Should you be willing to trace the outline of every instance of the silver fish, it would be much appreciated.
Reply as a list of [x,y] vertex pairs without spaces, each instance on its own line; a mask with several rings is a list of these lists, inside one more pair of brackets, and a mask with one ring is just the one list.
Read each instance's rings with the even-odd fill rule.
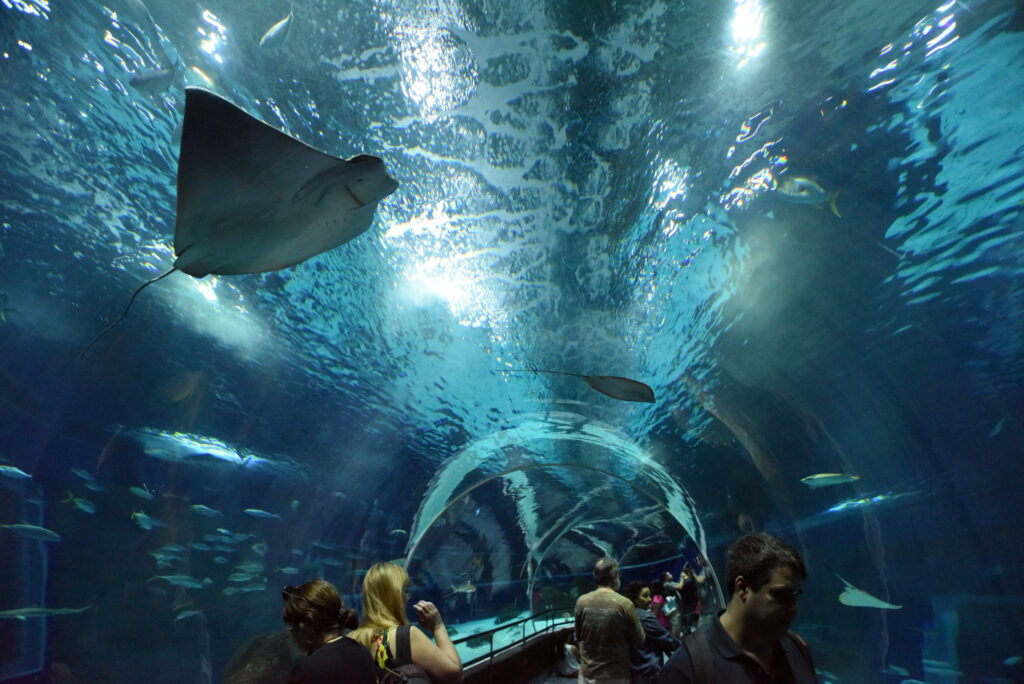
[[793,203],[806,204],[819,206],[828,205],[833,214],[841,218],[836,203],[839,192],[828,193],[816,182],[810,179],[802,177],[794,177],[783,180],[777,190],[782,198]]
[[253,517],[268,519],[274,519],[281,520],[281,517],[277,514],[271,513],[261,509],[247,508],[242,512]]
[[155,527],[167,527],[166,523],[151,517],[141,511],[133,513],[131,516],[142,529],[151,530]]
[[72,471],[75,475],[83,480],[87,481],[94,481],[94,478],[92,474],[85,470],[80,468],[73,468]]
[[62,503],[71,503],[78,509],[89,514],[95,514],[96,510],[95,505],[90,501],[82,497],[76,497],[70,492],[68,492],[68,498],[62,501]]
[[163,580],[174,586],[178,586],[186,588],[200,589],[213,582],[210,578],[205,578],[201,581],[186,575],[163,575],[161,576],[153,576],[146,582],[151,582],[158,579]]
[[31,479],[32,476],[16,467],[11,465],[0,465],[0,476],[5,476],[14,479]]
[[173,83],[177,75],[177,68],[174,66],[143,71],[134,73],[129,80],[129,85],[136,90],[145,94],[157,94],[165,92]]
[[0,619],[17,619],[23,621],[31,617],[45,617],[59,615],[78,614],[86,612],[91,608],[93,604],[89,605],[79,609],[67,608],[45,608],[34,606],[16,609],[0,611]]
[[171,566],[173,562],[180,560],[178,556],[159,551],[151,551],[150,554],[155,558],[157,569],[163,569]]
[[154,496],[148,489],[133,486],[129,487],[129,491],[133,494],[137,496],[146,500],[153,500]]
[[19,523],[15,524],[2,524],[0,527],[8,529],[15,534],[26,538],[49,542],[57,542],[61,541],[61,536],[57,533],[51,530],[41,527],[25,523]]
[[216,510],[201,504],[195,504],[190,507],[198,514],[203,515],[209,517],[222,516],[222,513]]
[[477,590],[475,586],[470,580],[466,580],[466,581],[457,585],[451,585],[451,592],[457,594],[468,594],[466,595],[474,594]]
[[801,481],[811,488],[817,488],[853,482],[859,480],[859,476],[841,473],[819,473],[802,478]]

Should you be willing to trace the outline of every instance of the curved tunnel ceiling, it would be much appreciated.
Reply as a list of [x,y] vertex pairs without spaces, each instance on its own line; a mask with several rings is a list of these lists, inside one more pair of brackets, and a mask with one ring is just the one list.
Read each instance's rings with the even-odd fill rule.
[[[994,635],[1024,632],[1009,597],[1024,595],[1018,546],[1024,372],[1020,80],[1022,11],[1014,2],[733,2],[483,3],[399,0],[296,4],[286,50],[261,49],[258,37],[282,18],[283,4],[125,0],[68,3],[0,2],[0,160],[0,459],[33,477],[1,477],[0,522],[43,522],[62,535],[42,556],[5,532],[4,552],[35,554],[1,585],[26,605],[115,605],[132,619],[116,625],[88,615],[95,632],[61,630],[68,652],[87,652],[81,643],[122,644],[134,633],[167,634],[184,600],[208,619],[213,642],[182,648],[196,663],[225,662],[242,638],[278,628],[276,586],[291,572],[326,575],[356,602],[361,574],[374,559],[406,558],[438,592],[460,587],[466,573],[512,583],[528,577],[568,596],[571,574],[583,586],[593,555],[611,548],[644,575],[649,557],[704,551],[720,572],[727,542],[748,530],[769,530],[795,542],[811,568],[801,626],[825,668],[862,682],[894,662],[923,680],[923,660],[953,663],[933,650],[953,617]],[[360,238],[283,272],[196,280],[177,272],[142,292],[125,321],[78,362],[83,346],[120,312],[134,289],[172,263],[178,128],[188,85],[211,89],[270,124],[333,156],[378,155],[401,184]],[[636,377],[655,390],[654,404],[616,403],[574,378],[510,372],[518,368]],[[870,612],[839,604],[840,578],[904,608]],[[1017,644],[972,656],[1006,677]],[[149,578],[170,572],[162,563],[206,586],[171,591]],[[238,563],[263,565],[244,593],[227,580]],[[851,482],[813,489],[801,480],[818,472],[856,475]],[[799,177],[819,184],[815,205],[785,184]],[[129,669],[139,663],[112,649],[97,657]],[[86,573],[117,558],[108,578]]]
[[[434,581],[418,575],[417,570],[440,564],[452,575],[450,543],[457,524],[472,529],[483,508],[502,506],[515,512],[504,525],[480,534],[479,562],[524,556],[519,573],[510,567],[487,573],[492,587],[527,578],[526,593],[532,596],[535,573],[544,562],[552,560],[551,550],[567,535],[584,535],[583,528],[589,529],[587,554],[625,557],[632,553],[636,563],[655,562],[678,556],[688,547],[706,554],[704,533],[690,496],[675,478],[635,443],[612,426],[556,406],[547,412],[522,416],[517,426],[481,437],[440,465],[429,484],[410,530],[405,562],[414,580]],[[664,555],[643,554],[645,536],[669,543],[656,549]],[[581,558],[567,564],[578,569]],[[599,521],[607,524],[603,530],[595,526]],[[433,537],[434,543],[428,546],[422,542]],[[490,521],[490,511],[485,511],[484,520]]]

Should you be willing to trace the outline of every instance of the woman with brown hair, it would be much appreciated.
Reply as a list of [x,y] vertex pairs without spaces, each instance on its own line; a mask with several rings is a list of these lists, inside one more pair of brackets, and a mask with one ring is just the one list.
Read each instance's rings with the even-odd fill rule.
[[297,587],[289,585],[282,592],[284,604],[282,618],[290,627],[291,633],[297,644],[308,656],[297,661],[288,680],[288,684],[335,684],[340,681],[355,684],[376,684],[376,674],[372,658],[358,643],[344,634],[359,624],[356,612],[345,608],[340,596],[333,584],[317,578]]
[[380,562],[369,568],[363,582],[363,620],[359,628],[352,632],[351,638],[367,647],[384,673],[405,674],[411,681],[425,673],[433,683],[458,684],[462,679],[461,660],[449,636],[439,611],[433,603],[419,600],[414,606],[419,624],[433,635],[436,645],[419,629],[411,629],[404,606],[409,598],[408,589],[409,579],[404,569],[394,563]]

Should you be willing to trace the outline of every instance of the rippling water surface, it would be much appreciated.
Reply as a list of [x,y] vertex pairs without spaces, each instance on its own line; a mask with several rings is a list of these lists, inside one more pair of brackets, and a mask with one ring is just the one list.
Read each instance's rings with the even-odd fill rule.
[[[1022,180],[1024,13],[1015,2],[543,2],[295,2],[283,46],[260,45],[260,37],[290,12],[285,0],[198,3],[167,0],[0,1],[0,463],[0,523],[43,526],[61,541],[2,532],[0,611],[40,607],[88,611],[0,621],[0,681],[29,681],[38,670],[83,681],[218,681],[251,639],[280,629],[278,587],[325,576],[358,608],[362,574],[376,560],[403,559],[412,574],[415,598],[433,599],[463,635],[528,611],[570,609],[599,554],[619,556],[628,578],[648,579],[704,552],[713,565],[703,612],[722,606],[725,547],[744,531],[766,530],[791,540],[811,570],[795,630],[808,638],[824,681],[1020,681],[1024,608],[1020,549],[1024,384],[1024,184]],[[82,358],[77,355],[123,308],[134,289],[172,265],[178,148],[186,87],[207,88],[309,145],[336,156],[375,155],[400,183],[362,237],[290,269],[266,274],[195,279],[178,272],[141,293],[126,319]],[[514,372],[524,368],[631,377],[654,388],[654,404],[618,403],[571,376]],[[838,602],[845,581],[901,609],[853,607]],[[821,202],[793,203],[785,184],[801,177],[818,184]],[[800,479],[816,473],[855,473],[853,482],[811,490]]]

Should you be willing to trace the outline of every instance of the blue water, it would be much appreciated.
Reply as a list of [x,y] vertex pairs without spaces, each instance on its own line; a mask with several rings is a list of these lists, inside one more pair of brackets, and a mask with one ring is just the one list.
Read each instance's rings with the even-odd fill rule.
[[[0,477],[0,524],[31,523],[56,531],[61,542],[41,542],[0,530],[0,611],[37,606],[86,612],[0,621],[0,682],[70,672],[79,682],[220,681],[230,658],[253,638],[281,629],[279,587],[325,576],[357,607],[362,572],[376,560],[405,559],[418,597],[434,600],[461,635],[525,611],[570,605],[602,553],[621,557],[627,578],[648,579],[703,551],[713,566],[704,611],[721,606],[725,548],[746,530],[765,530],[791,540],[810,570],[795,630],[807,638],[826,681],[1024,681],[1024,562],[1019,542],[1024,515],[1024,239],[1024,15],[1014,2],[574,2],[296,2],[287,41],[277,51],[259,47],[260,36],[290,11],[285,0],[233,2],[0,0],[0,460],[32,478]],[[178,272],[142,292],[125,321],[79,360],[84,345],[118,316],[134,289],[172,263],[178,142],[186,86],[206,87],[296,138],[336,156],[376,155],[401,184],[362,237],[297,266],[271,274],[194,279]],[[632,377],[653,387],[655,404],[617,403],[573,377],[502,372],[522,367]],[[800,176],[837,195],[837,209],[786,201],[778,186]],[[899,609],[844,606],[843,580]],[[800,478],[830,472],[857,474],[854,482],[811,490]],[[139,88],[131,79],[173,67],[164,87]],[[199,588],[172,586],[162,575],[187,575]],[[248,580],[229,581],[248,562]]]

